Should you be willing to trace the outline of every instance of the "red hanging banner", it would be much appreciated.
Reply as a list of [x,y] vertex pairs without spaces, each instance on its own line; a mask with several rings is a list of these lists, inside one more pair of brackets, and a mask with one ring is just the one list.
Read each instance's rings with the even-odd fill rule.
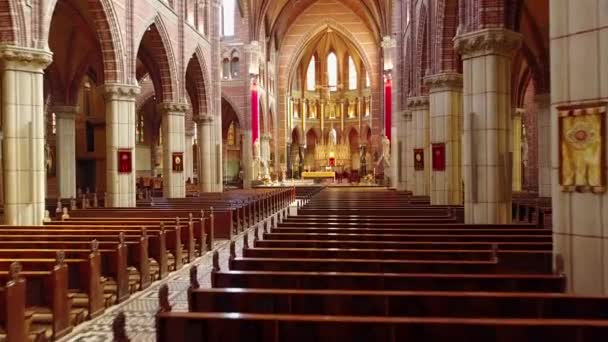
[[444,171],[445,169],[445,144],[443,143],[435,143],[437,144],[432,144],[432,151],[433,157],[432,155],[433,169],[435,171]]
[[121,173],[131,173],[132,171],[132,153],[131,149],[120,149],[122,150],[118,150],[118,172]]
[[252,139],[252,145],[258,139],[259,135],[259,108],[258,95],[257,82],[255,78],[252,80],[251,91],[251,117]]
[[385,86],[385,134],[390,141],[391,139],[392,117],[392,82],[390,77],[386,77]]

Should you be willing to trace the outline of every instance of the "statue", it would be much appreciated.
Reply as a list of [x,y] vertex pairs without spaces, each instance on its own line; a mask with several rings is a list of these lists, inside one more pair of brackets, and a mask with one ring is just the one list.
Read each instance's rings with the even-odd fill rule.
[[253,159],[256,160],[260,159],[261,152],[260,149],[260,142],[258,138],[254,143],[253,146]]
[[385,167],[390,167],[390,141],[387,136],[383,136],[382,141],[382,156],[384,160],[385,164]]
[[53,168],[53,158],[52,154],[51,149],[48,143],[45,143],[44,147],[45,157],[45,164],[47,173],[51,174],[53,172],[51,172]]
[[329,145],[331,146],[335,146],[337,143],[337,134],[335,128],[332,128],[329,133]]
[[365,176],[367,172],[366,169],[366,150],[365,145],[363,145],[361,146],[360,155],[360,175],[361,177]]

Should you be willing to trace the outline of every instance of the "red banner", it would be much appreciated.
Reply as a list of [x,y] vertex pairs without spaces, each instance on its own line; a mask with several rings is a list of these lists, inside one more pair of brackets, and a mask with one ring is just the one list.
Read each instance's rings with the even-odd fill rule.
[[432,144],[432,152],[433,156],[432,158],[433,166],[433,170],[436,171],[444,171],[445,169],[445,144],[443,143],[435,143],[437,144]]
[[121,173],[131,173],[132,171],[132,153],[130,149],[125,149],[121,150],[118,150],[118,172]]
[[391,139],[392,117],[392,83],[391,79],[387,76],[385,84],[385,134],[390,141]]
[[257,81],[253,78],[251,88],[251,116],[252,138],[252,145],[258,139],[259,135],[259,107],[258,96]]

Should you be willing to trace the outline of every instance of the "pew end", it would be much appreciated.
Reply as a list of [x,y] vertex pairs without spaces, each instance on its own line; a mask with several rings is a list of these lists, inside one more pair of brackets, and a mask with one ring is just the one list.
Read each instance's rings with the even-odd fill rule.
[[113,342],[131,342],[126,332],[126,316],[122,310],[116,316],[113,321],[112,326],[113,338]]

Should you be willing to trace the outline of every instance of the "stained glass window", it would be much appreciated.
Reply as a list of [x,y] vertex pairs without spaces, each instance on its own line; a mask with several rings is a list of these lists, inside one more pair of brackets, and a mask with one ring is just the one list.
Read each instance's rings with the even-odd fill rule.
[[306,87],[308,91],[314,91],[316,87],[316,76],[315,74],[316,72],[315,57],[313,56],[310,61],[308,66],[307,73],[307,78]]
[[353,90],[357,89],[357,76],[358,78],[356,67],[354,62],[351,55],[350,57],[349,55],[349,90]]
[[328,54],[327,61],[328,84],[328,85],[331,91],[335,91],[337,89],[338,77],[338,66],[336,54],[332,52]]

